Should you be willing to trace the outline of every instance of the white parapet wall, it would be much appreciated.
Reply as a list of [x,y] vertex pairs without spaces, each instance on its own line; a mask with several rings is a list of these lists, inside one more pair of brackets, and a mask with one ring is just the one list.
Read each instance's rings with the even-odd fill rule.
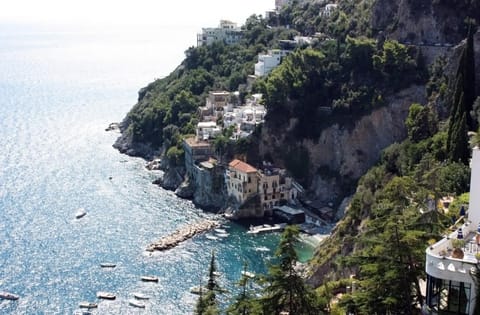
[[468,212],[468,220],[476,227],[480,222],[480,161],[480,149],[476,146],[472,151],[471,170],[470,193],[469,205]]

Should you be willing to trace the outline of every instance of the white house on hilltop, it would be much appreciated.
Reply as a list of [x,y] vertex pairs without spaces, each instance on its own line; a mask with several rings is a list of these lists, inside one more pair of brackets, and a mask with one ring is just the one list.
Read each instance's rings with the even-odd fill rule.
[[281,63],[283,57],[285,57],[290,51],[286,50],[275,49],[269,50],[267,54],[258,54],[258,61],[255,65],[255,76],[261,77],[266,75],[269,73]]
[[[449,235],[426,249],[426,270],[427,276],[426,299],[422,313],[426,315],[454,314],[469,315],[478,314],[479,310],[475,310],[478,284],[474,279],[478,270],[479,259],[477,254],[480,253],[480,229],[480,196],[478,192],[480,188],[480,150],[477,146],[473,151],[471,165],[470,200],[465,224]],[[454,243],[457,239],[461,239],[460,248],[454,249]]]
[[221,20],[219,27],[213,28],[202,28],[202,33],[197,34],[197,47],[205,45],[209,45],[216,41],[224,41],[227,45],[237,43],[242,37],[242,32],[241,28],[237,27],[236,23],[226,20]]

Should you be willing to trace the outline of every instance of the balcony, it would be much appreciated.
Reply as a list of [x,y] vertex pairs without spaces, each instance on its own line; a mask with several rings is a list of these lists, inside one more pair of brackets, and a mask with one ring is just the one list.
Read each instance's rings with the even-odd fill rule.
[[427,248],[426,253],[426,270],[428,275],[443,279],[447,279],[464,282],[472,282],[472,278],[471,274],[476,271],[477,255],[480,251],[480,246],[477,242],[477,228],[472,224],[468,222],[461,226],[463,236],[459,237],[464,240],[459,248],[461,251],[453,247],[458,244],[459,234],[458,230],[446,236],[441,240]]

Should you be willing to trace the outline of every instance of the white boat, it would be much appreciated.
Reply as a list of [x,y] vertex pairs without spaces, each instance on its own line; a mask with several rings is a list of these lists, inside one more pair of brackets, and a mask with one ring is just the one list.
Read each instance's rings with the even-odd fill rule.
[[142,276],[141,279],[142,281],[149,282],[157,282],[159,281],[158,277],[152,276]]
[[194,286],[190,288],[190,293],[199,295],[201,292],[205,292],[208,290],[204,287],[198,286]]
[[100,266],[103,268],[115,268],[116,266],[116,264],[114,263],[100,263]]
[[218,237],[210,234],[206,234],[205,237],[210,240],[218,240]]
[[149,298],[148,296],[142,293],[135,292],[134,294],[133,292],[133,296],[137,299],[142,300],[148,300]]
[[253,248],[256,250],[254,251],[266,252],[271,250],[269,248],[264,246],[259,246],[261,247],[257,247]]
[[220,234],[227,234],[227,231],[225,229],[219,228],[215,228],[214,231]]
[[79,305],[80,308],[89,308],[87,309],[93,308],[97,308],[98,306],[98,304],[89,302],[82,301],[84,302],[80,302]]
[[221,238],[225,238],[229,236],[231,234],[227,233],[217,233],[216,236]]
[[96,293],[97,298],[113,300],[116,299],[116,295],[112,293],[108,292],[99,291],[98,293],[97,291],[97,295]]
[[79,219],[85,216],[87,213],[84,208],[80,208],[76,211],[75,216],[76,217],[74,218]]
[[255,274],[251,272],[247,271],[242,271],[241,274],[249,278],[254,278],[255,276]]
[[143,302],[133,299],[131,299],[127,302],[129,302],[129,305],[140,308],[145,308],[145,304]]
[[6,292],[0,292],[0,299],[13,300],[18,300],[19,298],[19,296],[12,293]]

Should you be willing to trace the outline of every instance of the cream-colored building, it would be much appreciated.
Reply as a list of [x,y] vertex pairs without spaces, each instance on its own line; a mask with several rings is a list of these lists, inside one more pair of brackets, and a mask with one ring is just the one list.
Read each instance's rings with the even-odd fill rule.
[[297,198],[298,190],[293,186],[293,182],[291,177],[286,176],[285,171],[277,168],[266,168],[259,171],[259,180],[258,191],[260,199],[261,207],[264,211],[271,212],[274,206],[279,206],[282,201],[287,203]]
[[239,204],[241,204],[258,193],[257,189],[258,181],[258,170],[249,164],[237,159],[230,162],[226,173],[226,183],[228,195],[235,198]]

